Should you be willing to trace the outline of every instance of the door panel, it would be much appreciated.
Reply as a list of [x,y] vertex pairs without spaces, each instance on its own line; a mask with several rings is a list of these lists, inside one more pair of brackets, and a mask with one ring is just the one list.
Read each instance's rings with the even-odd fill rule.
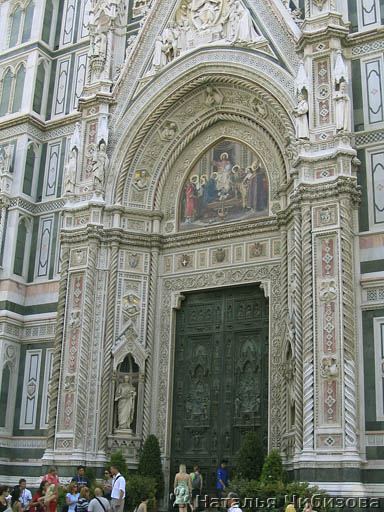
[[242,437],[247,431],[256,430],[267,449],[268,399],[268,303],[260,289],[255,286],[188,294],[177,317],[171,455],[171,483],[180,463],[187,464],[187,471],[191,471],[194,464],[199,464],[205,483],[205,491],[214,492],[216,487],[216,471],[221,458],[227,458],[233,468]]

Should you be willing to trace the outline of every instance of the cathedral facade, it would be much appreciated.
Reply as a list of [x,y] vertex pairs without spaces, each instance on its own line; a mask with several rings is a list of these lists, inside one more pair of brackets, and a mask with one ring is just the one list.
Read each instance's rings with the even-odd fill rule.
[[383,47],[384,1],[378,0],[5,0],[0,2],[0,264],[0,480],[13,485],[23,476],[34,486],[49,465],[56,465],[61,479],[71,478],[78,463],[101,469],[111,453],[121,449],[130,467],[135,470],[143,441],[152,432],[159,438],[167,484],[179,463],[199,464],[210,487],[214,487],[214,471],[223,456],[233,463],[245,432],[257,431],[265,452],[277,448],[292,479],[311,481],[333,494],[377,496],[384,492],[384,176]]

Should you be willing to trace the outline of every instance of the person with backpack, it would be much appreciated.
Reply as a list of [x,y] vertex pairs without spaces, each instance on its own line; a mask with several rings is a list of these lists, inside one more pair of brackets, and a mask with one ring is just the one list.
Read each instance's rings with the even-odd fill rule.
[[102,490],[98,487],[97,486],[94,490],[94,497],[90,502],[88,506],[88,512],[110,512],[111,509],[110,504],[107,498],[102,496]]
[[193,512],[197,512],[199,505],[199,498],[197,498],[201,495],[202,491],[203,483],[203,479],[201,474],[199,471],[199,467],[198,465],[194,465],[193,469],[193,473],[190,474],[192,489],[192,506]]

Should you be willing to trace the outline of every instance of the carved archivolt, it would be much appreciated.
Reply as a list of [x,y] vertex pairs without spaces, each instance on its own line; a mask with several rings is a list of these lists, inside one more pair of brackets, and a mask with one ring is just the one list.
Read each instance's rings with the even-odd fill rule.
[[[188,160],[190,166],[208,145],[194,144],[199,137],[203,140],[208,132],[217,131],[210,138],[210,145],[226,135],[251,146],[264,159],[266,168],[271,171],[271,199],[276,199],[278,189],[287,179],[285,170],[287,163],[283,155],[287,137],[293,134],[291,121],[287,114],[268,92],[258,87],[251,90],[229,83],[219,86],[215,85],[211,88],[214,92],[213,101],[217,96],[220,100],[207,105],[207,86],[200,87],[192,91],[166,112],[161,120],[150,128],[131,161],[123,196],[123,203],[133,207],[160,208],[164,184],[176,159],[184,158],[183,168],[186,174],[189,169],[186,165],[185,149],[194,143],[193,153]],[[148,186],[140,189],[134,186],[136,177],[145,171],[148,178]],[[164,126],[171,126],[175,136],[167,140],[164,136]],[[229,128],[225,129],[219,121],[226,122]]]
[[[199,117],[209,117],[210,111],[242,114],[262,125],[275,138],[283,153],[289,138],[294,138],[293,124],[289,112],[294,104],[291,93],[292,81],[288,74],[280,77],[282,70],[273,64],[266,62],[260,62],[261,70],[238,66],[236,52],[229,50],[220,57],[225,63],[226,74],[222,75],[223,65],[211,61],[208,55],[200,54],[193,59],[199,63],[184,63],[184,69],[189,70],[173,81],[171,76],[168,80],[162,75],[137,98],[121,120],[113,126],[113,146],[119,141],[111,158],[112,164],[108,180],[106,197],[109,202],[128,203],[127,191],[133,179],[134,173],[144,170],[150,173],[152,169],[167,159],[175,147],[175,143],[184,138],[186,133],[196,126]],[[219,105],[208,105],[204,102],[207,84],[210,84],[223,95],[223,102]],[[154,159],[151,164],[151,168],[143,167],[138,160],[143,152],[148,153],[147,147],[153,153]],[[172,140],[164,136],[164,128],[167,122],[176,133]],[[146,208],[153,209],[153,202],[145,200]],[[157,185],[153,184],[149,187],[150,193]],[[271,76],[267,80],[265,66]],[[176,113],[182,122],[175,118]],[[203,58],[209,59],[200,62]]]

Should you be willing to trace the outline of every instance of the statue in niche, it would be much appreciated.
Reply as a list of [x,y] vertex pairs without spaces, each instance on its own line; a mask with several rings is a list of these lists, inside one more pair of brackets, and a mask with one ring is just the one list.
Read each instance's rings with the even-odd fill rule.
[[298,97],[298,106],[294,109],[293,113],[296,119],[296,138],[300,139],[309,140],[309,133],[308,114],[309,108],[308,103],[304,96],[303,92],[299,92]]
[[100,191],[103,189],[105,173],[107,168],[109,164],[109,159],[106,152],[106,145],[104,141],[105,140],[101,140],[98,147],[93,156],[92,163],[93,182],[95,191]]
[[75,190],[76,181],[77,161],[77,151],[73,148],[69,153],[69,157],[64,169],[64,195],[73,194]]
[[351,114],[350,99],[346,91],[346,82],[342,81],[339,86],[339,90],[336,90],[334,97],[336,105],[335,111],[336,121],[336,131],[339,132],[347,131],[348,133],[351,129],[351,121],[350,123]]
[[103,32],[99,32],[95,37],[94,43],[93,46],[93,57],[97,57],[104,60],[106,58],[107,48],[107,37],[105,33]]
[[136,392],[131,382],[130,376],[126,375],[122,383],[120,383],[117,389],[115,400],[118,404],[118,430],[126,430],[130,431],[134,415],[135,407],[135,402]]
[[0,152],[0,172],[3,173],[9,173],[10,171],[12,156],[12,146],[10,145],[2,148],[3,150],[1,154]]

